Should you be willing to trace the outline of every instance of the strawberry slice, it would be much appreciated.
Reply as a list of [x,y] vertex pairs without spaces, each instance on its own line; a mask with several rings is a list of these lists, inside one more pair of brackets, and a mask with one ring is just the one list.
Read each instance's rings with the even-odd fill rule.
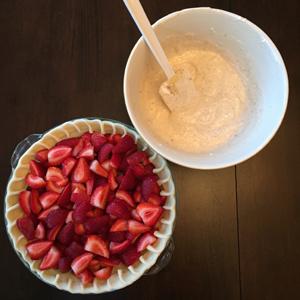
[[19,218],[16,223],[18,228],[23,235],[29,240],[30,240],[34,238],[34,225],[32,220],[30,217],[26,216],[26,217]]
[[108,143],[107,143],[103,145],[98,153],[98,160],[101,164],[102,163],[110,158],[111,153],[114,147],[112,144]]
[[154,243],[157,239],[153,234],[149,233],[146,233],[142,235],[137,242],[137,251],[140,252],[144,251],[148,246]]
[[142,178],[146,175],[146,171],[145,167],[141,164],[140,163],[132,166],[131,167],[132,169],[134,174],[136,177],[141,179]]
[[57,200],[57,204],[62,207],[66,207],[70,202],[71,190],[71,185],[69,182],[63,189]]
[[46,219],[46,223],[48,228],[52,228],[58,225],[63,225],[61,224],[65,223],[65,220],[68,214],[68,211],[64,209],[58,208],[59,209],[52,210],[48,215]]
[[81,191],[86,192],[86,187],[81,183],[76,183],[72,182],[72,192],[77,192]]
[[33,160],[31,160],[29,164],[30,172],[32,175],[40,177],[44,177],[45,173],[45,172],[41,164]]
[[108,173],[108,182],[109,186],[112,191],[116,189],[118,186],[118,184],[116,180],[116,175],[117,175],[115,170],[113,169],[111,169]]
[[26,184],[33,189],[39,189],[45,187],[46,183],[42,177],[36,176],[29,173],[26,177],[25,180]]
[[63,176],[67,177],[71,172],[76,164],[76,159],[72,157],[69,157],[65,159],[62,163],[62,172]]
[[72,242],[74,234],[74,224],[72,223],[67,223],[61,230],[59,233],[58,237],[58,241],[62,244],[64,245],[68,245]]
[[49,181],[47,181],[46,186],[46,190],[49,191],[57,193],[61,194],[60,193],[63,191],[64,187],[62,186],[58,186],[55,182]]
[[72,181],[75,182],[80,183],[84,183],[88,181],[90,177],[90,172],[89,167],[85,159],[86,158],[79,158],[79,159],[75,168],[72,175]]
[[144,200],[147,201],[151,194],[159,194],[160,190],[160,189],[155,176],[148,176],[143,180],[141,188],[141,192]]
[[47,181],[59,182],[65,180],[65,178],[62,173],[61,169],[60,169],[56,167],[49,167],[46,173],[46,177],[45,177]]
[[112,232],[123,231],[127,231],[128,229],[128,221],[123,219],[117,219],[111,227],[110,230]]
[[127,266],[129,266],[133,264],[137,261],[140,256],[140,255],[139,251],[138,253],[135,246],[133,245],[131,245],[121,256],[123,263]]
[[72,259],[69,257],[62,257],[59,259],[58,266],[59,270],[63,273],[65,273],[69,271],[71,267],[71,265]]
[[19,204],[26,215],[30,215],[31,213],[31,208],[30,204],[31,196],[31,192],[26,190],[24,191],[22,191],[19,195]]
[[105,160],[105,161],[101,163],[101,165],[106,171],[110,171],[112,169],[111,164],[109,159],[107,160]]
[[65,250],[65,254],[66,256],[72,258],[70,259],[74,259],[79,256],[83,254],[84,253],[84,249],[80,244],[75,241],[73,241]]
[[107,239],[110,241],[119,243],[123,242],[126,238],[126,232],[124,231],[118,231],[114,232],[109,232],[107,236]]
[[90,198],[87,194],[86,191],[78,190],[74,190],[71,195],[70,200],[70,201],[75,203],[75,207],[79,205],[82,202],[89,202]]
[[120,189],[123,190],[131,190],[135,188],[136,184],[136,180],[132,170],[130,169],[128,169],[123,177],[120,185]]
[[104,268],[103,268],[95,272],[94,271],[94,276],[99,279],[102,280],[106,280],[110,277],[112,273],[112,269],[114,268],[110,267],[106,267]]
[[144,225],[144,224],[134,220],[129,220],[128,223],[128,231],[133,234],[137,234],[146,232],[150,231],[151,228],[148,226]]
[[116,198],[123,200],[127,203],[132,207],[135,207],[135,205],[134,201],[131,196],[127,191],[123,190],[118,190],[116,193]]
[[46,192],[42,194],[39,199],[41,204],[44,210],[45,209],[46,209],[53,205],[57,200],[59,198],[60,194],[53,192]]
[[112,217],[126,219],[130,219],[130,211],[128,208],[127,204],[123,200],[115,199],[107,205],[106,212],[107,213],[111,215]]
[[56,209],[59,208],[57,205],[54,205],[52,206],[47,209],[43,211],[38,215],[38,219],[42,221],[46,220],[46,219],[48,215],[51,211]]
[[149,226],[151,226],[155,225],[161,216],[163,212],[163,208],[154,204],[150,203],[140,203],[137,207],[136,209],[138,214],[139,214],[143,221],[143,223]]
[[87,217],[91,218],[101,216],[103,216],[103,210],[99,208],[95,208],[91,210],[86,214],[87,216]]
[[134,244],[138,238],[139,238],[141,234],[140,233],[138,234],[133,234],[129,232],[127,232],[126,235],[126,239],[130,241],[132,245],[133,244]]
[[116,254],[124,252],[130,245],[130,241],[126,240],[120,243],[114,242],[110,242],[109,247],[110,253],[112,254]]
[[86,183],[86,189],[87,195],[91,196],[91,195],[93,191],[94,186],[95,178],[94,174],[91,173],[91,177],[90,178]]
[[67,157],[71,156],[72,148],[68,146],[60,145],[59,145],[50,149],[48,153],[48,160],[50,165],[55,166],[60,165]]
[[81,236],[85,234],[85,228],[83,224],[81,223],[77,223],[75,224],[74,225],[74,230],[77,235]]
[[77,145],[80,139],[79,137],[73,137],[75,138],[71,138],[65,139],[57,143],[56,146],[65,146],[73,148]]
[[97,259],[92,259],[90,263],[89,264],[88,268],[90,271],[95,272],[101,268],[101,262]]
[[49,150],[48,149],[44,149],[39,151],[35,154],[35,158],[42,163],[43,163],[47,162],[48,158],[48,154]]
[[107,170],[102,167],[98,161],[99,160],[93,160],[90,165],[90,170],[94,172],[94,173],[98,175],[106,178],[108,177],[108,173]]
[[92,271],[90,271],[86,269],[87,270],[85,270],[79,274],[78,275],[78,276],[80,279],[83,285],[88,285],[88,284],[92,283],[94,278],[93,273],[90,272]]
[[49,230],[47,234],[47,239],[51,241],[54,241],[56,238],[62,226],[63,225],[58,225],[54,227]]
[[61,254],[59,250],[54,246],[52,246],[49,251],[44,257],[39,267],[41,269],[39,270],[44,270],[56,267],[61,256]]
[[68,214],[65,222],[68,223],[73,222],[73,212],[71,209],[71,212],[70,210]]
[[86,217],[87,212],[91,210],[92,208],[91,203],[90,205],[89,201],[83,201],[79,203],[73,211],[73,215],[72,216],[74,221],[78,223],[82,223],[85,222],[87,215]]
[[111,267],[118,266],[121,262],[121,261],[118,257],[110,256],[109,260],[108,258],[101,257],[98,259],[102,267]]
[[77,157],[79,153],[80,153],[83,148],[85,143],[83,138],[81,137],[77,144],[73,149],[72,151],[72,155],[73,157]]
[[136,148],[136,145],[134,140],[130,135],[126,135],[120,139],[117,143],[115,147],[113,149],[113,153],[124,153],[128,151]]
[[130,165],[136,165],[141,163],[141,164],[145,165],[149,163],[148,157],[146,153],[147,152],[141,151],[136,151],[127,157],[127,163]]
[[119,169],[121,165],[122,161],[122,156],[120,154],[114,153],[113,153],[110,161],[111,167],[115,169]]
[[88,219],[84,224],[85,229],[88,234],[104,234],[107,232],[109,224],[110,218],[109,220],[109,216],[105,215],[106,216],[99,216],[91,218]]
[[142,218],[140,216],[137,212],[136,209],[133,209],[131,212],[131,216],[132,216],[134,220],[141,222],[142,222]]
[[105,208],[107,200],[109,190],[109,186],[107,183],[106,185],[102,185],[97,187],[94,191],[91,197],[91,204],[96,207],[103,209]]
[[28,254],[32,260],[36,260],[40,259],[45,256],[50,249],[52,247],[53,243],[52,241],[39,241],[37,242],[31,243],[26,246],[26,249]]
[[138,186],[133,194],[133,197],[136,203],[137,201],[137,203],[141,202],[142,198],[141,192],[140,190],[140,186]]
[[78,158],[85,158],[89,160],[92,160],[94,157],[94,148],[92,144],[86,144],[80,152],[77,157]]
[[106,242],[99,236],[95,235],[92,235],[88,236],[84,249],[95,254],[102,256],[106,258],[109,258],[109,250],[108,250]]
[[158,195],[159,194],[151,194],[148,199],[148,202],[158,206],[162,206],[164,205],[166,201],[166,197]]
[[40,222],[37,226],[35,230],[35,238],[41,240],[43,240],[45,237],[45,228],[42,222]]
[[101,133],[95,132],[93,134],[92,132],[91,138],[91,142],[94,147],[95,151],[97,151],[98,152],[103,145],[107,142],[107,138],[103,135]]

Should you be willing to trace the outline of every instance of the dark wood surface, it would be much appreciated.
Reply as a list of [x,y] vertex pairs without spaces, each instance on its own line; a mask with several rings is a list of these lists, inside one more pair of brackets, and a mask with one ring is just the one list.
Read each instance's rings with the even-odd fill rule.
[[[289,73],[290,91],[288,110],[280,130],[268,146],[256,156],[236,167],[213,171],[192,170],[171,164],[175,181],[178,201],[175,240],[176,249],[170,265],[157,275],[144,277],[126,289],[111,294],[101,295],[101,299],[259,299],[300,299],[300,158],[300,111],[299,16],[300,8],[297,0],[276,1],[266,0],[226,0],[204,1],[182,0],[143,0],[143,4],[152,22],[173,11],[192,6],[208,6],[222,8],[244,16],[257,24],[273,39],[283,56]],[[0,125],[2,130],[0,148],[0,179],[2,200],[10,171],[10,157],[16,143],[31,133],[41,132],[74,117],[97,116],[107,117],[130,123],[123,99],[122,83],[125,64],[130,51],[139,35],[121,0],[54,1],[42,0],[31,1],[1,0],[0,5],[0,104]],[[1,241],[1,283],[0,294],[2,299],[81,299],[82,295],[71,295],[47,286],[32,275],[20,262],[8,241],[2,220]],[[100,296],[84,296],[91,299]]]

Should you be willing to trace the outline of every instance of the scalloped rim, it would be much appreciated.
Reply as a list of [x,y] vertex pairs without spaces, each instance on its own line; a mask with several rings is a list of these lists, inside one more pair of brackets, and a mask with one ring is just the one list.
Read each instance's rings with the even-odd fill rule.
[[[137,280],[149,269],[155,264],[158,258],[167,245],[173,231],[176,213],[175,206],[175,188],[170,171],[165,160],[152,149],[146,143],[136,132],[127,125],[112,120],[96,119],[87,119],[83,118],[66,122],[48,131],[21,156],[16,167],[12,173],[7,186],[4,211],[7,232],[11,242],[17,254],[26,267],[30,269],[34,275],[46,283],[59,289],[74,293],[88,294],[91,293],[99,294],[116,290],[123,288],[131,284]],[[43,148],[50,148],[59,141],[66,138],[79,136],[87,131],[91,132],[95,130],[104,133],[113,133],[128,134],[132,135],[137,143],[139,148],[146,151],[150,155],[150,160],[155,166],[154,172],[160,177],[159,183],[162,187],[161,195],[167,196],[167,200],[164,208],[165,210],[160,221],[159,230],[154,233],[157,238],[156,242],[153,246],[149,246],[138,262],[131,266],[127,267],[115,268],[112,276],[106,281],[95,279],[92,285],[86,287],[82,285],[79,279],[70,273],[62,273],[56,270],[39,271],[39,261],[32,261],[27,254],[25,249],[26,239],[18,230],[16,224],[16,219],[24,214],[18,204],[18,194],[26,187],[24,179],[29,169],[29,162],[37,151]]]

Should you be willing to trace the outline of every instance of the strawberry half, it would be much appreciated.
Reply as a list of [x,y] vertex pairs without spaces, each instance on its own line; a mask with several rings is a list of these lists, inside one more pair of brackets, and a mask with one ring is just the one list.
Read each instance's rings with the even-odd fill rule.
[[30,204],[31,196],[31,192],[26,190],[24,191],[22,191],[19,195],[19,203],[22,209],[26,215],[30,215],[31,213],[31,208]]
[[126,232],[124,231],[117,231],[115,232],[109,232],[107,236],[107,239],[112,242],[116,242],[119,243],[123,242],[126,238]]
[[73,148],[77,145],[80,139],[79,137],[73,137],[75,138],[71,138],[65,139],[57,143],[56,146],[65,146]]
[[57,204],[62,207],[66,207],[70,202],[71,190],[71,184],[67,184],[63,189],[63,190],[60,194],[57,200]]
[[86,183],[86,189],[87,195],[91,196],[91,195],[93,191],[95,179],[95,176],[93,174],[89,174],[91,175],[89,180]]
[[94,147],[95,151],[99,151],[102,146],[107,142],[107,138],[103,135],[97,132],[93,132],[95,133],[92,133],[91,138],[91,142]]
[[98,175],[106,178],[108,177],[108,173],[107,170],[102,167],[98,161],[99,160],[93,160],[90,165],[90,170],[94,172],[94,173]]
[[151,194],[159,194],[160,190],[156,177],[152,176],[147,176],[144,180],[143,179],[141,192],[144,200],[147,201]]
[[71,156],[72,148],[68,146],[60,145],[59,145],[50,149],[48,153],[48,161],[50,165],[55,166],[60,165],[67,157]]
[[130,211],[128,208],[127,204],[123,200],[115,199],[107,205],[106,212],[107,213],[111,215],[112,217],[126,219],[130,219]]
[[99,236],[95,235],[90,235],[87,240],[84,248],[85,250],[104,257],[106,258],[109,258],[109,250],[108,250],[106,242]]
[[101,280],[106,280],[111,276],[112,270],[114,268],[110,267],[106,267],[104,268],[103,268],[95,272],[94,273],[95,277]]
[[136,146],[135,142],[131,136],[129,135],[125,135],[125,136],[121,138],[113,149],[113,153],[124,153],[128,151],[136,148]]
[[115,256],[116,257],[112,256],[108,259],[108,258],[101,257],[98,259],[102,267],[111,267],[118,266],[121,262],[121,260]]
[[59,270],[63,273],[65,273],[69,271],[71,267],[71,265],[72,259],[69,257],[62,257],[59,259],[58,266]]
[[83,157],[81,158],[87,158],[85,159],[92,160],[94,157],[94,148],[92,144],[89,144],[85,145],[83,149],[80,152],[77,157],[79,158]]
[[136,151],[127,157],[127,163],[130,165],[135,165],[140,163],[144,165],[148,164],[149,162],[148,157],[146,153],[147,152],[141,151]]
[[117,219],[111,227],[110,230],[111,232],[126,231],[128,230],[128,221],[123,219]]
[[140,203],[137,207],[136,209],[138,214],[139,214],[143,221],[143,223],[149,226],[151,226],[155,225],[161,216],[163,212],[163,208],[159,206],[155,205],[151,203]]
[[56,238],[62,226],[63,225],[56,225],[56,226],[50,229],[47,234],[47,239],[51,241],[54,241]]
[[79,158],[79,159],[75,168],[72,175],[72,181],[75,182],[80,183],[84,183],[88,181],[90,177],[90,172],[89,167],[85,159],[86,158]]
[[102,163],[108,159],[109,159],[112,151],[114,147],[112,144],[108,143],[107,143],[103,145],[100,150],[98,154],[98,160],[101,164]]
[[59,198],[60,194],[52,192],[46,192],[42,194],[39,199],[41,204],[44,210],[45,209],[46,209],[53,205],[57,200]]
[[106,214],[105,216],[100,216],[89,218],[84,224],[85,229],[88,234],[103,234],[107,232],[109,224],[109,218]]
[[26,246],[26,248],[27,252],[31,259],[36,260],[40,259],[45,256],[50,249],[52,247],[53,243],[52,241],[39,241],[37,242],[31,243]]
[[75,241],[73,241],[65,250],[65,255],[66,255],[72,259],[74,259],[79,256],[83,254],[84,253],[84,249],[80,244]]
[[108,182],[109,186],[112,191],[116,189],[118,186],[118,184],[116,180],[116,175],[117,175],[115,170],[114,169],[110,169],[112,170],[109,170],[108,175]]
[[106,185],[102,185],[97,187],[94,191],[91,197],[91,204],[96,207],[103,209],[105,208],[107,200],[109,190],[109,186],[107,183]]
[[110,161],[111,167],[115,169],[119,169],[121,165],[122,161],[122,156],[120,154],[114,153],[113,153]]
[[135,246],[133,245],[132,245],[123,253],[121,255],[123,263],[127,266],[129,266],[133,264],[137,261],[140,256],[140,255],[139,251],[138,253]]
[[90,270],[87,269],[85,270],[79,274],[78,275],[78,276],[80,279],[83,285],[87,285],[89,284],[93,281],[94,277]]
[[46,223],[48,228],[52,228],[58,225],[62,225],[64,223],[66,218],[68,214],[68,211],[60,208],[57,209],[53,210],[48,214],[48,215],[46,219]]
[[26,216],[26,217],[19,218],[16,223],[18,228],[23,235],[29,240],[32,240],[34,237],[34,225],[32,220],[30,217]]
[[112,254],[116,254],[124,252],[130,245],[130,241],[126,240],[120,243],[114,242],[110,242],[109,247],[110,253]]
[[44,221],[47,217],[48,215],[51,211],[56,209],[59,208],[57,205],[54,205],[52,206],[47,209],[43,211],[38,215],[38,219]]
[[123,200],[127,203],[132,207],[135,207],[135,205],[134,201],[131,196],[127,191],[123,190],[118,190],[116,193],[116,198]]
[[153,234],[149,233],[146,233],[142,235],[137,242],[137,251],[140,252],[144,251],[148,246],[154,243],[157,239]]
[[60,169],[56,167],[49,167],[46,173],[46,175],[45,179],[48,181],[59,182],[65,180],[65,178],[62,173],[61,169]]
[[62,163],[62,172],[63,176],[67,177],[71,172],[76,164],[76,159],[72,157],[69,157],[65,159]]
[[39,267],[41,269],[39,270],[44,270],[52,268],[55,268],[57,265],[61,255],[60,251],[54,246],[52,246],[48,253],[44,257]]
[[47,181],[46,186],[46,190],[52,192],[59,193],[59,194],[63,191],[64,187],[62,186],[58,186],[55,182],[49,181]]
[[90,263],[89,264],[88,268],[90,271],[95,272],[101,268],[101,262],[97,259],[92,259]]
[[41,240],[43,240],[45,238],[45,234],[46,234],[45,228],[42,222],[40,222],[36,228],[35,231],[35,238]]
[[86,269],[93,258],[93,254],[89,253],[85,253],[77,257],[73,260],[71,264],[71,268],[76,275],[80,274],[80,273]]
[[26,184],[33,189],[39,189],[45,187],[46,183],[42,177],[37,176],[30,174],[28,174],[25,179]]
[[150,227],[145,225],[144,224],[134,220],[129,220],[128,223],[128,231],[133,234],[136,235],[134,234],[144,233],[150,231]]
[[31,160],[29,164],[30,172],[31,174],[35,176],[44,177],[45,173],[45,172],[41,164],[33,160]]
[[43,163],[47,162],[48,158],[48,154],[49,150],[48,149],[44,149],[39,151],[38,151],[35,156],[36,159],[42,163]]
[[123,177],[120,185],[120,189],[123,190],[131,190],[135,188],[136,184],[136,179],[132,170],[130,169],[128,169]]

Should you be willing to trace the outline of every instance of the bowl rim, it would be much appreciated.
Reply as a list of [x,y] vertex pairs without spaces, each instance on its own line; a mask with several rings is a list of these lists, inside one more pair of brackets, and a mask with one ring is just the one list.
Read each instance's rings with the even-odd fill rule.
[[235,159],[233,159],[228,163],[214,163],[210,165],[204,164],[206,165],[192,163],[176,158],[175,155],[161,149],[154,143],[150,142],[143,130],[139,125],[131,109],[128,93],[128,77],[130,66],[133,60],[138,47],[144,42],[142,35],[138,40],[132,49],[128,58],[125,69],[123,79],[123,92],[127,111],[134,126],[143,139],[158,153],[168,160],[179,165],[190,168],[195,169],[211,170],[225,168],[233,166],[243,162],[254,156],[266,146],[276,134],[283,121],[287,108],[289,92],[289,83],[287,70],[283,59],[279,51],[274,43],[268,35],[260,28],[255,24],[247,19],[238,15],[225,10],[208,7],[193,7],[177,11],[176,11],[165,16],[156,21],[152,26],[154,29],[161,24],[166,22],[170,19],[183,14],[187,14],[193,11],[202,12],[211,12],[220,15],[227,15],[234,19],[242,20],[251,28],[263,37],[268,45],[273,54],[276,58],[280,65],[284,79],[284,92],[283,103],[280,117],[278,122],[266,137],[263,143],[262,143],[252,151]]

